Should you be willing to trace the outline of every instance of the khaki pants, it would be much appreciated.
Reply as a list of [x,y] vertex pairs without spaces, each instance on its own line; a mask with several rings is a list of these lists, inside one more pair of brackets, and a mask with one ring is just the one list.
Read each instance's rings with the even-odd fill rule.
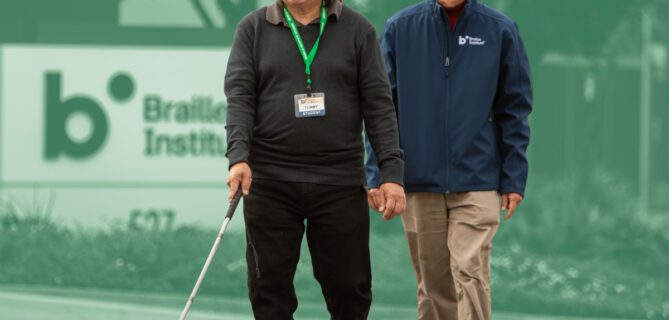
[[418,320],[491,320],[490,275],[489,259],[492,247],[492,240],[499,226],[500,214],[499,194],[495,191],[447,194],[429,193],[407,193],[407,207],[402,219],[418,283]]

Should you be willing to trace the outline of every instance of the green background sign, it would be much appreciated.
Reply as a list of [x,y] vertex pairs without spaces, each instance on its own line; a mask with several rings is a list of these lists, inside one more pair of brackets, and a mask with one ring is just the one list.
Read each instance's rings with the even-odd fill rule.
[[228,53],[227,49],[144,48],[59,45],[4,45],[1,50],[3,59],[2,134],[0,170],[5,193],[18,198],[32,197],[33,193],[54,198],[53,217],[90,225],[104,225],[116,219],[126,219],[133,211],[154,209],[169,210],[176,214],[176,223],[216,224],[225,203],[224,196],[227,164],[224,127],[226,107],[222,87]]

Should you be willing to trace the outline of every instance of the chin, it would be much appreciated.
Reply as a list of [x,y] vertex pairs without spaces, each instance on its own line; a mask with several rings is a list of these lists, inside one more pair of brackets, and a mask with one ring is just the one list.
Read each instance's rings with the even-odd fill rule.
[[320,2],[320,0],[283,0],[284,3],[294,6],[298,6],[306,4],[317,1]]

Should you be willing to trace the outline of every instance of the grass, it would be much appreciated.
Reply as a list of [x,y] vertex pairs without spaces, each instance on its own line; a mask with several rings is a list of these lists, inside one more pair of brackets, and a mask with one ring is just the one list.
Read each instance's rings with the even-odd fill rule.
[[[666,253],[669,248],[669,239],[663,227],[649,224],[650,219],[635,209],[634,202],[617,201],[626,190],[609,177],[603,174],[588,180],[572,180],[534,188],[530,199],[511,222],[503,224],[496,239],[492,260],[493,284],[493,302],[495,309],[516,312],[584,316],[669,319],[669,264]],[[15,284],[114,289],[128,291],[188,294],[217,232],[196,226],[182,225],[166,230],[139,230],[120,223],[102,230],[74,228],[62,225],[50,218],[48,213],[36,206],[31,210],[17,210],[16,206],[5,205],[0,213],[0,284]],[[371,244],[375,299],[378,303],[411,306],[415,304],[415,282],[399,220],[384,224],[373,217]],[[243,299],[246,295],[245,243],[243,233],[229,233],[226,238],[201,290],[203,295],[224,296]],[[295,281],[301,301],[322,302],[320,289],[313,279],[310,260],[305,246]]]

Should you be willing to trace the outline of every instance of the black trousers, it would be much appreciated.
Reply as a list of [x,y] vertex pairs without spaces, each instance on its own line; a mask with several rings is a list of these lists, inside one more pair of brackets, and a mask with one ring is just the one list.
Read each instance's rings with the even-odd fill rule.
[[367,319],[372,297],[371,292],[371,273],[369,249],[369,214],[365,190],[360,186],[335,186],[268,180],[254,180],[249,195],[244,198],[244,215],[246,224],[248,277],[249,295],[256,320],[291,320],[298,305],[293,282],[296,269],[300,256],[300,248],[305,229],[315,277],[320,284],[331,318],[337,320],[350,320]]

